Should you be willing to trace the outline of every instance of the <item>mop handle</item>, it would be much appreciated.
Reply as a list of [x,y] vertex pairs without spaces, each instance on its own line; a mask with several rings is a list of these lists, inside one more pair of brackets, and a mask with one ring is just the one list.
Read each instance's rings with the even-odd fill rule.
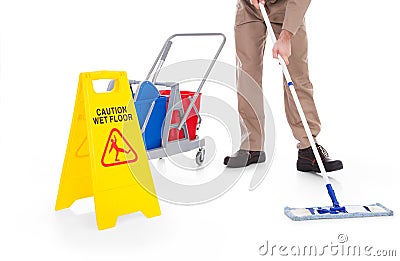
[[[286,64],[280,55],[278,53],[278,58],[284,75],[287,82],[287,86],[290,90],[293,97],[294,101],[302,122],[309,141],[316,159],[322,175],[326,185],[331,185],[328,177],[320,155],[317,148],[309,126],[301,105],[296,92],[287,67]],[[277,41],[266,11],[264,5],[260,4],[260,9],[266,25],[267,26],[268,34],[270,35],[273,45]]]

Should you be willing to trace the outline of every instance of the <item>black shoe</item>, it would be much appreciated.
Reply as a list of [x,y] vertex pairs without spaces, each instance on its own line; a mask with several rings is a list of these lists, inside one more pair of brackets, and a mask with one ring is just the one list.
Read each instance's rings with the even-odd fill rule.
[[236,168],[244,167],[254,163],[260,163],[265,162],[266,158],[265,152],[263,151],[257,151],[239,150],[231,156],[229,156],[225,157],[224,161],[224,165],[227,165],[227,167]]
[[[297,170],[299,171],[306,172],[310,172],[312,171],[320,173],[320,170],[311,147],[309,147],[305,149],[301,149],[298,151]],[[341,161],[339,160],[334,160],[330,159],[328,154],[326,150],[320,145],[316,144],[318,150],[320,155],[326,171],[329,172],[338,170],[343,169],[343,165]]]

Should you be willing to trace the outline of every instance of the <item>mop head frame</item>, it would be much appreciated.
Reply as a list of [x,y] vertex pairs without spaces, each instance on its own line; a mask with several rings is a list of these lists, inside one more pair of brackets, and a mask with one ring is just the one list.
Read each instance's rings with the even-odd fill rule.
[[295,221],[315,220],[320,219],[332,219],[355,218],[369,217],[380,216],[393,216],[393,211],[385,207],[379,203],[367,205],[350,205],[344,206],[346,212],[333,213],[329,211],[332,207],[331,206],[323,207],[297,208],[285,207],[284,212],[286,216]]

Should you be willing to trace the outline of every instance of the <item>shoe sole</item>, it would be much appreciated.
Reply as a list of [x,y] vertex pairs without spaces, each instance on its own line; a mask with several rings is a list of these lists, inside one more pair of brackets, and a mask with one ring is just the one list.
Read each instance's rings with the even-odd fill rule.
[[[310,166],[309,164],[305,164],[297,163],[297,170],[303,172],[313,172],[322,173],[317,165],[314,165]],[[326,172],[331,172],[343,169],[343,164],[340,162],[335,163],[337,164],[331,164],[325,167]]]
[[[241,164],[235,165],[230,165],[229,162],[229,158],[227,162],[224,160],[224,163],[228,168],[239,168],[246,167],[252,164],[262,163],[266,161],[266,157],[264,156],[262,156],[256,159],[255,158],[251,158],[247,161],[245,165]],[[225,163],[226,162],[226,165]]]

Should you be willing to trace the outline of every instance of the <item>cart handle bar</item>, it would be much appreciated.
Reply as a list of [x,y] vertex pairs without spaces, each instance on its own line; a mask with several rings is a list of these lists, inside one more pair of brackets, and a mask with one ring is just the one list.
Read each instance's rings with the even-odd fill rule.
[[220,36],[222,37],[222,41],[207,70],[203,77],[201,82],[188,107],[186,111],[177,128],[178,132],[183,126],[198,97],[200,92],[211,72],[211,71],[215,64],[217,59],[221,52],[225,44],[226,40],[226,36],[221,33],[187,33],[183,34],[175,34],[169,37],[166,41],[156,60],[146,78],[147,81],[153,72],[158,63],[158,67],[153,77],[153,81],[155,81],[169,51],[171,47],[172,43],[171,39],[178,37],[189,37]]

